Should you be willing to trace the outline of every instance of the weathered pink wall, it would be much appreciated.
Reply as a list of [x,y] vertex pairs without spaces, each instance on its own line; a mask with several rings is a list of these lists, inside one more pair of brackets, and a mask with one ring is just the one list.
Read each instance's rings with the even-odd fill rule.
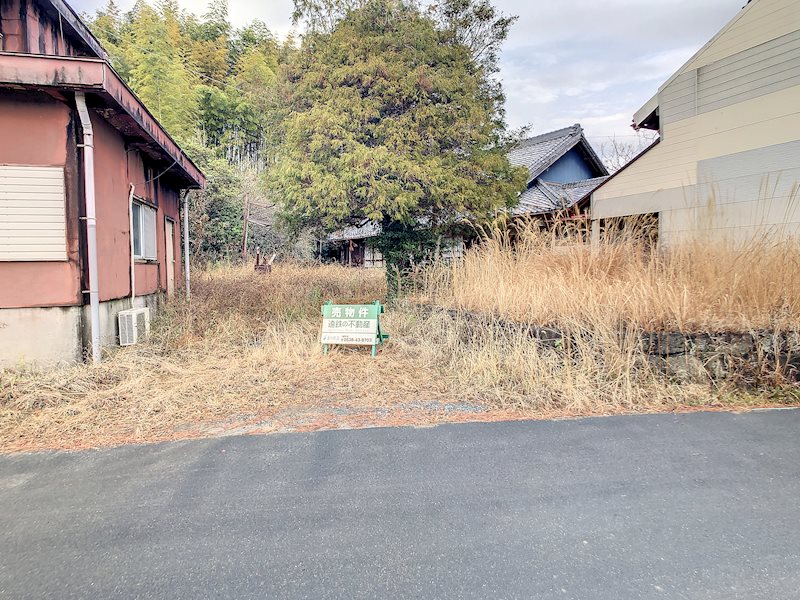
[[68,35],[62,35],[65,27],[43,13],[35,0],[0,0],[0,32],[4,35],[0,41],[0,49],[7,52],[69,56],[74,56],[86,54],[75,47],[74,41]]
[[[179,212],[178,192],[169,188],[161,179],[149,181],[159,174],[160,170],[148,168],[137,150],[127,149],[120,134],[98,114],[91,113],[95,132],[95,152],[98,252],[101,257],[99,268],[100,296],[102,301],[130,296],[130,233],[128,208],[129,184],[134,183],[136,196],[157,208],[156,231],[157,262],[136,261],[136,295],[144,295],[167,289],[166,280],[165,218],[169,217],[176,221],[176,239],[179,231],[177,227]],[[180,247],[176,242],[175,253],[176,261],[180,260]],[[178,282],[179,262],[176,266],[176,286]]]
[[[14,144],[0,143],[0,164],[21,164],[66,167],[68,262],[0,262],[0,308],[74,305],[82,303],[81,284],[82,271],[80,246],[83,224],[78,215],[84,201],[79,192],[82,175],[77,164],[76,134],[77,118],[70,106],[43,94],[21,93],[8,94],[4,89],[0,98],[0,140],[14,140]],[[90,111],[95,137],[95,173],[100,299],[104,301],[130,296],[130,240],[128,202],[130,181],[135,184],[135,194],[157,208],[157,262],[138,261],[136,265],[136,293],[140,296],[167,289],[165,217],[175,220],[175,269],[176,287],[180,286],[180,239],[179,194],[164,178],[148,182],[164,168],[147,167],[138,150],[128,148],[121,134],[95,112]]]
[[54,166],[65,166],[65,177],[68,253],[68,260],[63,262],[0,262],[0,308],[69,305],[81,304],[80,283],[79,217],[79,203],[76,177],[74,123],[69,107],[44,94],[15,94],[3,91],[0,96],[0,155],[0,164],[12,164]]

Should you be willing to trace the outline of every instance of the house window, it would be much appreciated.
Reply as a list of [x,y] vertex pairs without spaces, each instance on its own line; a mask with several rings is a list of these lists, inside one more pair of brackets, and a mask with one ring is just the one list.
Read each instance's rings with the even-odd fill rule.
[[156,247],[156,209],[134,200],[132,207],[134,258],[144,260],[157,260]]
[[19,165],[0,165],[0,261],[67,261],[64,167],[54,167]]

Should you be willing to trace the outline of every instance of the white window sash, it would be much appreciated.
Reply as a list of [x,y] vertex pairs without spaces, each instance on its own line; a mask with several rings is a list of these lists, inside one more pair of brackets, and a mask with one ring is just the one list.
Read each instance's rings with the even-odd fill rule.
[[142,260],[157,260],[156,233],[156,220],[157,214],[156,210],[149,206],[140,202],[136,202],[139,216],[138,223],[134,219],[134,227],[138,227],[139,247],[139,253],[134,255],[135,258]]

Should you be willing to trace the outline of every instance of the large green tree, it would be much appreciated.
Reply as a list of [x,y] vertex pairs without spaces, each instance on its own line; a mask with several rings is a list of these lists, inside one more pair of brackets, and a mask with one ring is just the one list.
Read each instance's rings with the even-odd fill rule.
[[481,220],[514,203],[524,183],[524,174],[509,165],[503,145],[502,97],[490,80],[491,73],[458,37],[410,3],[399,0],[371,0],[362,7],[348,12],[329,33],[312,33],[305,37],[303,46],[282,74],[281,93],[284,101],[281,140],[274,165],[267,180],[272,193],[285,204],[284,218],[295,228],[315,227],[328,231],[369,219],[382,223],[390,270],[405,268],[414,247],[422,246],[420,231],[441,232],[466,219]]

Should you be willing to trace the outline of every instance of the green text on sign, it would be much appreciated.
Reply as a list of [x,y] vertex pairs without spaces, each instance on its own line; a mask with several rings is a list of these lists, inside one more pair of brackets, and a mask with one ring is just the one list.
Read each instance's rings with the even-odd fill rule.
[[329,302],[325,303],[322,308],[323,322],[321,336],[321,341],[327,354],[329,344],[356,345],[368,345],[373,347],[373,355],[376,354],[378,344],[382,344],[388,335],[381,334],[380,325],[380,314],[384,312],[384,307],[377,301],[371,304],[361,305],[336,305]]

